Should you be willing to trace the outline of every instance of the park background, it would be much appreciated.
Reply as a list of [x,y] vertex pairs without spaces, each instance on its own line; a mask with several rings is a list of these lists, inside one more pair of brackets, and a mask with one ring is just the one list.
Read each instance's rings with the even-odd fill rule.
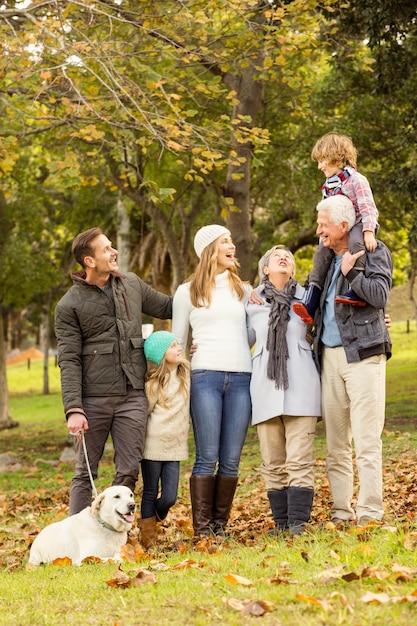
[[[242,624],[257,620],[265,626],[317,625],[414,624],[417,593],[416,522],[416,363],[417,171],[416,167],[417,65],[417,8],[414,0],[281,0],[187,0],[150,2],[146,0],[3,0],[0,11],[0,452],[11,458],[0,473],[0,624],[36,625],[63,624]],[[228,225],[235,240],[243,278],[255,282],[257,258],[274,243],[287,244],[297,257],[297,279],[306,278],[315,245],[315,210],[323,178],[309,154],[317,139],[330,130],[350,135],[359,151],[358,170],[369,178],[380,213],[380,237],[391,249],[394,261],[394,286],[389,303],[394,354],[387,367],[387,421],[383,439],[386,516],[383,526],[342,532],[329,524],[329,492],[325,474],[325,441],[320,425],[316,437],[316,493],[313,512],[314,532],[296,540],[266,537],[272,523],[259,470],[259,445],[251,428],[242,457],[240,481],[232,513],[231,536],[224,544],[193,542],[188,485],[193,450],[190,438],[190,461],[183,463],[178,503],[160,530],[161,543],[155,554],[143,555],[136,543],[122,565],[88,563],[79,568],[49,566],[26,571],[29,544],[44,525],[66,515],[73,464],[61,456],[71,445],[65,428],[54,352],[53,313],[56,302],[70,285],[72,238],[80,231],[98,224],[118,247],[121,270],[132,270],[157,289],[171,294],[196,266],[192,238],[201,225],[216,222]],[[111,446],[102,463],[97,488],[109,485],[113,468]],[[26,350],[40,350],[42,357],[28,361]],[[153,574],[155,581],[139,584],[143,571]]]
[[[45,353],[44,393],[48,393],[47,357],[54,348],[53,313],[56,302],[70,285],[71,242],[76,233],[98,224],[118,248],[121,271],[133,270],[157,289],[171,294],[191,272],[197,260],[192,246],[194,234],[204,224],[216,222],[227,224],[236,243],[242,278],[255,282],[257,260],[272,244],[286,244],[296,255],[298,280],[306,278],[315,245],[315,207],[321,196],[322,175],[309,155],[314,144],[325,132],[336,131],[350,135],[359,151],[358,169],[369,178],[380,213],[380,236],[393,252],[395,286],[407,284],[412,294],[417,258],[416,188],[417,10],[414,0],[322,0],[203,0],[149,2],[145,0],[5,0],[0,7],[0,428],[12,424],[7,395],[6,358],[15,352],[35,345]],[[411,301],[410,319],[415,317],[415,301]]]

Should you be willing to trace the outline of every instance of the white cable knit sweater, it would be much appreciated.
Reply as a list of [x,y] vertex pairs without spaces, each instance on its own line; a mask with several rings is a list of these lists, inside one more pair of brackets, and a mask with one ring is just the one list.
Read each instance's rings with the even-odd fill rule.
[[210,307],[193,307],[190,298],[190,283],[186,283],[179,286],[174,296],[173,303],[172,331],[181,346],[186,346],[190,326],[192,330],[192,342],[197,345],[197,349],[191,360],[191,370],[202,369],[235,372],[251,372],[251,357],[247,334],[245,304],[252,289],[248,284],[246,296],[241,302],[232,291],[229,283],[228,270],[216,276],[216,286],[213,292]]

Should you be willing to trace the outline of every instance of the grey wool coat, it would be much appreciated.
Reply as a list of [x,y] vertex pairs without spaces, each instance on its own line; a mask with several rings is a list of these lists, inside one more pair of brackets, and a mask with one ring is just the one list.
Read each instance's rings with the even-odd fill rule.
[[[252,402],[252,424],[255,425],[277,416],[321,416],[321,394],[319,374],[313,360],[312,349],[306,338],[307,327],[290,307],[290,318],[288,323],[286,336],[289,355],[287,362],[287,367],[289,386],[286,390],[275,388],[275,382],[267,377],[268,351],[266,347],[268,330],[270,306],[265,298],[263,285],[257,287],[257,292],[264,301],[264,305],[254,304],[246,304],[249,342],[253,345],[252,360],[251,396]],[[303,287],[297,285],[293,302],[300,300],[305,292]]]

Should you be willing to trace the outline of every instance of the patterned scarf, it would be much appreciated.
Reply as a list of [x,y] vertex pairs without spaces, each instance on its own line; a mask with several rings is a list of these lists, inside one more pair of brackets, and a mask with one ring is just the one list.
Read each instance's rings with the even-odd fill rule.
[[322,187],[322,193],[323,199],[333,195],[342,194],[341,186],[343,182],[347,180],[356,170],[351,166],[346,166],[341,172],[326,179],[326,180]]
[[265,296],[270,305],[269,321],[267,341],[266,347],[269,352],[267,368],[267,374],[268,378],[275,381],[275,388],[288,389],[288,375],[287,371],[288,347],[286,337],[287,328],[290,317],[289,313],[291,301],[294,295],[297,283],[293,278],[290,278],[283,290],[277,290],[272,284],[267,278],[264,281]]

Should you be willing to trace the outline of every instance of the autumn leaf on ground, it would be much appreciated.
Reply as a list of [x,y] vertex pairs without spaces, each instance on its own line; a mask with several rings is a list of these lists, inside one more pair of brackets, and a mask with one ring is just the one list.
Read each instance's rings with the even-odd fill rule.
[[72,564],[72,559],[68,557],[62,557],[55,559],[52,561],[52,565],[57,566],[62,566],[64,567],[73,565]]
[[308,551],[306,550],[302,550],[301,553],[302,558],[307,562],[311,561],[310,560],[310,555]]
[[266,580],[271,584],[296,584],[299,582],[295,580],[291,580],[277,575],[274,577]]
[[167,564],[160,562],[156,563],[153,563],[149,565],[150,569],[157,571],[166,571],[170,569],[170,568]]
[[115,571],[115,576],[113,579],[106,581],[106,584],[111,587],[118,587],[127,588],[131,586],[131,578],[127,574],[123,572],[120,567]]
[[104,562],[99,557],[93,556],[87,556],[80,562],[83,564],[95,564]]
[[352,606],[349,602],[345,594],[337,592],[333,592],[330,596],[332,598],[337,597],[344,608],[351,614],[353,614],[354,610]]
[[199,568],[204,567],[208,564],[204,561],[197,562],[192,559],[187,559],[176,565],[173,568],[173,570],[187,569],[194,568]]
[[320,580],[320,581],[324,583],[328,583],[336,581],[341,579],[344,574],[344,565],[340,565],[335,567],[327,569],[319,573],[316,578]]
[[320,607],[327,611],[332,611],[333,609],[329,602],[325,599],[314,598],[312,597],[306,596],[303,594],[297,593],[295,597],[299,600],[305,602],[310,603],[312,604]]
[[374,551],[373,547],[370,545],[365,543],[359,545],[359,550],[366,556],[367,556],[371,555]]
[[135,542],[128,543],[121,547],[120,551],[120,555],[122,560],[130,562],[138,562],[149,557],[147,553],[139,542],[135,541]]
[[270,602],[262,600],[255,600],[255,601],[247,599],[243,600],[232,598],[223,598],[223,602],[229,607],[239,611],[246,615],[262,616],[267,612],[269,612],[274,605]]
[[374,566],[372,567],[367,567],[362,570],[361,574],[361,578],[369,577],[374,578],[378,580],[385,580],[389,577],[389,573],[383,568],[379,566]]
[[233,574],[229,574],[224,577],[226,581],[230,582],[231,584],[248,586],[252,586],[253,582],[246,578],[238,575]]
[[413,531],[405,535],[404,540],[404,545],[407,549],[411,550],[415,550],[417,546],[417,532]]
[[371,592],[367,592],[361,599],[360,597],[360,601],[366,603],[378,603],[383,604],[388,603],[391,601],[389,596],[385,593],[379,593],[379,594]]
[[148,570],[140,569],[137,572],[136,576],[132,578],[132,583],[134,586],[138,586],[147,583],[157,584],[157,580],[154,574]]
[[392,571],[394,575],[397,582],[409,582],[414,580],[417,576],[417,569],[404,566],[397,563],[394,563],[392,567]]

